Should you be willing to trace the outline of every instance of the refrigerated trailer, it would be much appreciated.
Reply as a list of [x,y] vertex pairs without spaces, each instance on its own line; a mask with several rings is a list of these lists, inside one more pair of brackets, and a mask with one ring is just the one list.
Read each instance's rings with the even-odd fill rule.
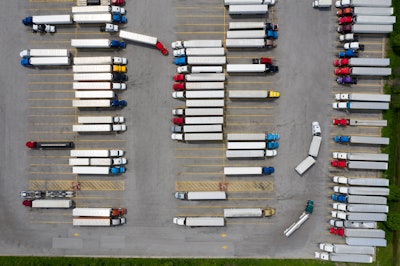
[[190,227],[218,227],[225,226],[225,221],[223,217],[174,217],[173,219],[173,223],[179,225]]
[[266,29],[266,23],[264,22],[229,22],[229,30],[237,30],[254,29]]
[[353,19],[354,23],[358,25],[361,24],[365,24],[384,25],[393,25],[396,21],[396,16],[377,16],[371,15],[373,16],[363,15],[358,15],[354,18]]
[[357,254],[363,254],[374,255],[375,251],[374,247],[370,246],[353,246],[340,244],[320,243],[319,246],[320,249],[329,252],[336,253]]
[[228,142],[227,145],[227,149],[230,150],[255,150],[262,149],[262,150],[266,149],[266,142],[264,141],[262,142]]
[[379,137],[356,136],[334,136],[333,140],[337,143],[343,143],[360,144],[364,144],[383,145],[388,145],[390,140],[389,138]]
[[351,160],[360,161],[388,161],[389,159],[389,155],[384,153],[355,153],[337,152],[333,152],[331,156],[335,159]]
[[124,151],[122,150],[71,150],[70,152],[70,156],[73,157],[96,157],[100,158],[115,157],[119,157],[124,155]]
[[222,99],[226,96],[224,90],[211,90],[203,91],[197,90],[195,91],[178,91],[172,92],[172,97],[176,99]]
[[126,223],[126,219],[124,218],[73,218],[73,226],[108,226],[106,227],[112,226],[121,225]]
[[380,246],[385,247],[387,246],[387,242],[385,239],[379,238],[360,238],[350,237],[346,237],[345,240],[347,245],[356,246]]
[[224,167],[224,175],[268,175],[272,173],[274,171],[272,167]]
[[357,212],[364,212],[383,213],[388,213],[389,209],[390,208],[386,205],[374,204],[347,204],[334,202],[333,205],[333,209],[342,210],[340,211]]
[[226,39],[225,43],[227,48],[265,48],[266,46],[265,40],[263,39]]
[[172,131],[175,133],[199,133],[204,132],[202,133],[213,132],[222,132],[223,130],[222,124],[218,125],[178,125],[172,126]]
[[68,50],[66,49],[28,49],[20,52],[20,57],[69,57],[70,55]]
[[266,34],[267,35],[265,30],[228,30],[226,33],[226,37],[229,39],[259,39],[266,38]]
[[75,91],[75,98],[90,99],[112,99],[116,97],[116,93],[110,90],[99,91],[93,90],[84,90],[82,91]]
[[171,139],[174,140],[191,142],[192,141],[222,141],[223,139],[223,134],[221,133],[174,133],[172,134],[171,135]]
[[267,14],[268,10],[268,5],[229,5],[229,14],[232,15],[248,15],[263,14]]
[[119,123],[123,123],[125,122],[125,118],[122,116],[78,116],[78,123],[81,124],[106,124]]
[[66,66],[70,65],[70,58],[68,57],[24,57],[20,62],[22,66]]
[[36,199],[31,202],[31,207],[34,208],[71,208],[73,204],[72,200],[63,200],[59,199],[55,200],[47,199]]
[[120,90],[124,90],[127,88],[125,83],[121,83],[101,82],[73,82],[73,90]]
[[335,94],[335,100],[344,101],[358,101],[377,102],[390,102],[391,100],[391,95],[389,94],[381,94],[355,93],[342,93],[338,94]]
[[74,57],[73,60],[74,65],[102,65],[106,64],[109,65],[114,64],[119,65],[123,65],[127,64],[127,58],[122,57],[102,56],[96,56],[98,57],[93,56],[91,57]]
[[195,48],[218,47],[222,47],[222,40],[188,40],[186,41],[178,41],[172,42],[171,46],[172,46],[173,49],[188,48]]
[[149,36],[132,32],[127,31],[123,30],[120,30],[119,33],[119,37],[123,39],[125,39],[136,42],[150,45],[154,46],[156,45],[158,41],[156,37]]
[[305,173],[310,167],[314,165],[316,161],[312,156],[308,156],[301,162],[297,165],[295,169],[298,174],[301,175]]
[[222,191],[206,191],[202,192],[175,192],[173,196],[177,199],[184,200],[226,200],[227,196],[226,192]]
[[223,116],[224,112],[223,108],[184,108],[186,109],[181,108],[177,108],[172,110],[172,114],[176,116]]
[[229,90],[228,93],[228,97],[232,99],[261,99],[278,98],[280,97],[280,93],[276,91],[268,90]]
[[334,176],[332,179],[333,183],[346,184],[353,186],[378,186],[385,187],[389,186],[389,180],[385,178],[349,178],[342,176]]

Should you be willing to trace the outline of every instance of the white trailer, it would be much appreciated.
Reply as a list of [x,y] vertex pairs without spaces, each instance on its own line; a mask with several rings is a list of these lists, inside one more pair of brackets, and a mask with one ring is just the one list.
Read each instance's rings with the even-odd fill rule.
[[261,208],[231,208],[227,209],[224,209],[224,217],[227,218],[234,218],[239,217],[237,218],[244,217],[250,218],[253,217],[263,217],[264,215],[263,209]]
[[350,6],[353,7],[390,7],[392,4],[392,0],[340,0],[335,2],[335,6],[338,8]]
[[389,180],[384,178],[349,178],[342,176],[334,176],[332,179],[333,182],[341,184],[347,184],[353,186],[377,186],[388,187],[389,185]]
[[201,56],[188,56],[186,60],[188,65],[222,65],[226,64],[226,56],[215,56],[211,57]]
[[202,133],[213,132],[222,132],[222,125],[185,125],[181,126],[173,126],[173,132],[178,133],[194,133],[199,132],[197,133],[204,132]]
[[394,25],[392,24],[396,23],[396,16],[375,16],[357,15],[357,17],[353,18],[355,24],[365,24],[384,25]]
[[383,213],[388,213],[389,209],[387,205],[373,204],[347,204],[334,202],[333,205],[333,209],[342,210],[340,211],[357,212],[364,212]]
[[72,206],[72,200],[63,200],[59,199],[55,200],[47,199],[37,199],[32,201],[32,208],[71,208]]
[[184,78],[185,78],[186,81],[194,82],[203,81],[225,81],[225,74],[223,73],[203,73],[199,74],[186,74]]
[[194,141],[222,141],[223,139],[223,134],[221,133],[175,133],[171,134],[171,140],[185,141],[189,141],[187,142]]
[[262,142],[228,142],[227,145],[227,149],[230,150],[260,150],[258,149],[265,150],[266,148],[266,142],[264,141]]
[[[123,173],[125,170],[126,169],[121,166],[121,169],[117,168],[118,167],[98,166],[73,166],[72,169],[73,174],[80,174],[99,175],[106,175]],[[118,170],[118,172],[114,172],[113,170]]]
[[385,239],[377,238],[362,238],[346,237],[345,240],[347,245],[356,246],[380,246],[385,247],[387,246],[387,242]]
[[125,122],[125,118],[122,116],[78,116],[78,123],[81,124],[106,124],[119,123],[123,123]]
[[249,134],[241,133],[228,133],[227,136],[227,140],[230,141],[266,141],[266,134],[264,133],[247,133]]
[[230,30],[226,32],[226,38],[231,39],[259,39],[266,38],[266,31],[264,30]]
[[315,157],[315,159],[318,155],[322,139],[322,137],[318,136],[313,136],[312,139],[308,153],[309,155]]
[[71,39],[71,46],[77,48],[109,48],[113,47],[118,48],[123,48],[125,47],[125,43],[107,39]]
[[120,90],[124,90],[127,88],[125,83],[121,83],[101,82],[73,82],[73,90]]
[[[381,137],[377,137],[357,136],[335,136],[334,138],[335,142],[342,143],[362,144],[366,144],[383,145],[389,145],[390,138]],[[346,139],[346,141],[343,141],[343,139]]]
[[184,123],[185,125],[189,125],[207,124],[223,124],[224,122],[224,117],[222,116],[211,116],[209,117],[185,117],[184,119]]
[[176,91],[172,92],[172,97],[176,99],[222,99],[226,96],[224,90],[208,90],[206,91]]
[[272,157],[277,155],[277,151],[275,150],[226,150],[226,156],[228,159],[231,158],[257,158]]
[[390,102],[391,100],[391,95],[389,94],[377,94],[359,93],[342,93],[338,94],[335,94],[335,100],[344,101],[360,101],[379,102]]
[[72,14],[83,13],[106,13],[121,14],[125,14],[126,12],[124,8],[122,8],[119,6],[111,5],[113,6],[107,5],[94,5],[90,6],[74,6],[70,9],[72,9]]
[[224,104],[224,100],[186,100],[186,107],[224,107],[225,103]]
[[320,249],[328,252],[335,253],[357,254],[363,254],[374,255],[375,251],[374,247],[370,246],[353,246],[340,244],[320,243],[319,246]]
[[202,47],[204,48],[209,47],[222,47],[222,40],[188,40],[186,41],[178,41],[172,42],[172,44],[171,45],[173,49],[189,48],[193,48]]
[[112,107],[112,104],[110,100],[99,100],[95,99],[97,100],[73,100],[72,103],[73,107],[84,108],[82,107],[91,108],[110,107]]
[[176,57],[183,56],[221,56],[225,55],[225,51],[224,48],[220,47],[221,48],[216,48],[212,47],[214,48],[184,48],[176,50],[173,51],[173,55]]
[[126,223],[126,219],[124,218],[73,218],[73,226],[108,226],[106,227],[112,226],[121,225]]
[[111,213],[112,209],[110,208],[74,208],[72,211],[72,216],[91,217],[111,217]]
[[74,81],[113,81],[114,77],[112,73],[84,73],[82,74],[78,73],[74,73],[73,76]]
[[225,221],[223,217],[174,217],[173,219],[173,223],[179,225],[190,227],[218,227],[225,226]]
[[[70,58],[68,57],[31,57],[29,58],[23,58],[21,62],[22,65],[27,66],[25,65],[40,66],[66,66],[70,65]],[[27,63],[27,64],[25,63],[26,61]]]
[[354,119],[349,119],[349,125],[354,126],[371,126],[386,127],[387,125],[387,120],[372,120]]
[[131,32],[123,30],[120,30],[119,33],[119,37],[123,39],[125,39],[136,42],[150,45],[155,46],[157,43],[157,38],[155,37],[145,35]]
[[111,13],[95,14],[89,14],[85,13],[87,14],[73,14],[73,21],[76,23],[112,23],[113,21],[112,15]]
[[176,192],[174,195],[176,199],[187,200],[226,200],[227,198],[226,192],[220,191],[206,191],[204,192]]
[[295,169],[298,174],[301,175],[307,171],[310,167],[314,165],[316,161],[312,156],[309,156],[306,158],[301,162],[297,165]]
[[377,222],[363,222],[353,221],[339,220],[331,219],[330,221],[329,219],[329,224],[332,226],[344,228],[344,227],[349,228],[357,228],[372,229],[376,229],[377,227]]
[[333,110],[334,109],[342,109],[353,110],[351,109],[360,110],[364,109],[367,110],[388,110],[389,108],[389,103],[387,102],[357,102],[350,101],[346,102],[336,102],[332,103]]
[[225,85],[224,86],[224,82],[189,82],[185,83],[185,89],[188,90],[223,90]]
[[76,166],[106,166],[119,165],[123,165],[127,163],[127,162],[126,158],[125,158],[119,157],[121,158],[70,158],[69,161],[69,165]]
[[[359,58],[353,57],[345,60],[349,62],[347,64],[350,66],[380,66],[385,67],[390,65],[390,59],[388,58]],[[339,62],[343,60],[345,59],[340,59]]]
[[113,64],[120,65],[126,65],[127,63],[127,58],[122,57],[102,56],[100,57],[74,57],[72,62],[76,65],[105,65],[105,64],[109,65]]
[[227,73],[264,73],[268,71],[269,69],[267,65],[263,64],[227,64],[226,67]]
[[268,90],[229,90],[228,93],[228,97],[232,99],[259,99],[276,98],[280,97],[280,93],[276,91]]
[[227,48],[262,48],[266,47],[265,40],[263,39],[226,39],[226,43],[225,43]]
[[187,66],[178,66],[177,69],[177,73],[187,74],[192,73],[222,73],[223,71],[223,70],[222,66],[191,66],[185,65]]
[[371,25],[363,24],[356,24],[352,25],[352,32],[354,33],[358,33],[363,34],[361,33],[370,34],[385,34],[389,33],[393,31],[393,25],[379,25],[369,24]]
[[351,212],[335,211],[331,211],[331,213],[332,217],[337,218],[344,220],[355,221],[386,221],[387,219],[387,215],[383,213],[367,213]]
[[20,52],[20,57],[69,57],[70,55],[68,50],[66,49],[28,49]]
[[246,15],[263,14],[267,14],[268,10],[268,5],[229,5],[229,14],[232,15]]
[[352,75],[371,76],[387,76],[391,75],[391,68],[387,68],[371,67],[354,67],[350,68],[350,74]]
[[326,8],[331,7],[332,3],[332,1],[330,0],[315,0],[312,2],[312,6],[315,8]]
[[393,15],[394,12],[393,7],[354,7],[353,10],[353,14],[355,15],[359,15],[378,16],[388,16]]
[[50,24],[54,25],[63,24],[72,24],[73,22],[71,18],[71,15],[43,15],[41,16],[32,16],[32,20],[33,24]]
[[333,152],[332,155],[334,159],[352,160],[361,161],[387,161],[389,160],[389,156],[388,154],[378,153],[353,153],[337,152]]
[[319,252],[315,252],[315,258],[317,258],[328,261],[341,262],[346,262],[367,263],[372,263],[373,259],[374,258],[370,255],[362,254],[343,254],[335,253]]
[[347,203],[362,204],[376,204],[387,205],[387,199],[386,197],[374,196],[363,196],[347,195]]
[[87,73],[91,73],[102,72],[109,73],[113,71],[113,69],[112,65],[73,65],[72,71],[74,72]]
[[345,186],[334,186],[333,188],[334,192],[339,193],[353,195],[365,195],[384,196],[388,196],[389,194],[389,188],[377,187],[371,187],[353,186],[349,187]]
[[265,174],[263,170],[265,168],[263,167],[224,167],[224,175],[261,175]]
[[124,155],[124,151],[122,150],[71,150],[70,152],[70,156],[73,157],[96,157],[100,158],[113,157],[119,157]]
[[265,22],[229,22],[229,30],[237,30],[254,29],[266,29],[266,25]]
[[273,5],[275,4],[275,0],[224,0],[224,4],[225,6],[234,5]]
[[185,109],[179,108],[172,110],[172,114],[178,116],[223,116],[224,112],[223,108],[187,108]]
[[75,132],[117,132],[126,131],[126,125],[124,124],[85,124],[83,125],[73,125],[72,127],[72,131]]
[[82,91],[75,91],[75,98],[90,99],[112,99],[116,97],[116,93],[110,90],[99,91],[91,90],[84,90]]
[[284,230],[284,233],[286,237],[288,237],[292,234],[298,229],[299,229],[302,224],[307,220],[309,219],[310,215],[309,213],[303,212],[299,218],[299,220],[290,225],[287,229]]
[[90,159],[88,158],[69,158],[69,165],[76,166],[89,166],[90,164]]

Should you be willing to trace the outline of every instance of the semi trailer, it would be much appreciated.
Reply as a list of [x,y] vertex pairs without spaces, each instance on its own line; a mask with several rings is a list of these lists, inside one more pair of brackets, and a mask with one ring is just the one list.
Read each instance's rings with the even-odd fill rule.
[[222,47],[222,40],[189,40],[185,41],[176,41],[171,43],[171,47],[174,49],[189,48],[207,48],[218,47]]
[[349,178],[342,176],[334,176],[332,179],[333,183],[346,184],[353,186],[371,186],[384,187],[388,187],[389,185],[389,180],[384,178]]
[[224,175],[230,176],[231,175],[269,175],[275,172],[275,171],[274,167],[224,167]]
[[379,238],[360,238],[350,237],[346,237],[345,240],[347,245],[356,246],[374,246],[372,247],[378,246],[385,247],[387,246],[387,242],[385,239]]
[[125,73],[126,71],[126,66],[116,65],[111,65],[108,64],[104,65],[73,65],[72,70],[73,72],[88,73],[104,72],[105,73],[116,72],[120,72]]
[[364,24],[355,24],[351,25],[342,25],[338,26],[337,31],[337,32],[342,33],[350,33],[369,34],[387,34],[392,32],[393,30],[393,25],[384,25]]
[[355,187],[339,186],[334,186],[333,188],[334,192],[339,193],[353,195],[364,195],[383,196],[388,196],[389,194],[389,188],[377,187],[363,187],[359,186]]
[[367,213],[351,212],[335,211],[331,211],[331,214],[333,218],[338,218],[343,220],[356,221],[386,221],[387,219],[387,215],[383,213]]
[[70,58],[68,57],[23,57],[20,62],[22,66],[30,67],[33,66],[38,66],[36,67],[43,66],[67,66],[71,64]]
[[74,148],[74,144],[73,142],[65,141],[57,141],[41,142],[33,141],[29,141],[25,144],[27,148],[34,149],[69,149]]
[[178,74],[174,75],[173,79],[177,82],[182,81],[196,82],[209,81],[225,81],[225,74],[223,73],[196,73],[194,74]]
[[73,166],[72,169],[72,173],[75,174],[95,175],[115,175],[125,173],[126,170],[124,166],[100,167],[102,166]]
[[307,220],[308,220],[313,211],[314,202],[312,200],[308,200],[307,203],[306,207],[304,211],[299,218],[298,221],[297,221],[292,224],[286,229],[284,230],[284,234],[287,238],[288,237],[294,233],[297,229],[299,229],[302,224]]
[[184,82],[180,83],[176,83],[173,85],[173,89],[176,91],[187,90],[223,90],[225,86],[224,87],[224,82]]
[[227,218],[250,218],[255,217],[253,218],[260,217],[267,217],[271,216],[275,214],[275,209],[273,208],[268,207],[266,208],[234,208],[224,209],[224,217]]
[[31,16],[25,17],[22,21],[23,25],[29,26],[35,24],[48,24],[55,25],[68,24],[72,24],[73,22],[71,18],[71,15],[42,15],[38,16]]
[[226,192],[222,191],[207,191],[203,192],[175,192],[173,196],[177,199],[184,200],[226,200],[227,196]]
[[72,14],[74,23],[85,24],[94,23],[92,24],[101,23],[127,23],[127,20],[125,16],[120,14],[102,13],[80,13],[76,14]]
[[352,57],[354,58],[348,58],[338,59],[334,60],[334,66],[373,66],[371,67],[377,66],[386,67],[390,65],[390,59],[388,58],[356,58]]
[[278,133],[232,133],[228,133],[227,136],[227,140],[230,141],[263,141],[267,140],[268,141],[273,141],[281,139]]
[[250,15],[263,14],[267,14],[268,10],[268,5],[229,5],[228,11],[230,15]]
[[126,131],[126,125],[124,124],[84,124],[82,125],[72,125],[72,131],[74,132],[78,132],[82,133],[87,132],[121,132]]
[[226,150],[226,156],[228,159],[241,158],[256,158],[273,157],[277,155],[277,151],[275,150]]
[[172,115],[179,116],[223,116],[224,111],[223,108],[177,108],[172,110]]
[[392,0],[340,0],[335,2],[335,6],[338,8],[349,7],[390,7],[392,4]]
[[338,220],[331,219],[328,223],[332,226],[339,227],[345,228],[343,227],[350,228],[357,228],[372,229],[376,229],[377,227],[377,222],[368,222],[364,221],[362,222],[358,221],[354,221]]
[[72,14],[83,13],[105,13],[120,14],[124,15],[126,12],[126,10],[120,6],[110,5],[104,6],[106,5],[92,5],[90,6],[74,6],[71,8],[72,12]]
[[345,262],[364,263],[372,263],[373,261],[373,256],[365,254],[341,254],[337,253],[319,252],[315,252],[315,258],[320,258],[318,259],[324,260],[338,262]]
[[69,57],[70,55],[69,51],[66,49],[28,49],[20,52],[20,57],[24,58],[25,57]]
[[280,92],[269,90],[229,90],[228,93],[228,97],[231,99],[260,99],[275,98],[279,98],[280,96]]
[[77,48],[125,48],[126,46],[125,42],[120,41],[116,40],[102,39],[71,39],[71,46]]
[[74,208],[72,211],[72,216],[77,217],[75,216],[82,217],[117,217],[125,215],[128,211],[124,208]]
[[389,143],[389,138],[381,137],[377,137],[357,136],[334,136],[333,138],[334,142],[338,143],[342,143],[361,144],[365,144],[384,145],[388,145]]
[[172,122],[176,125],[186,125],[190,124],[194,125],[205,124],[223,124],[224,122],[224,117],[222,116],[211,116],[209,117],[176,117],[172,119]]
[[223,134],[221,133],[202,133],[196,132],[198,133],[173,133],[171,134],[171,138],[172,140],[185,141],[189,141],[187,142],[194,141],[222,141],[223,139]]
[[116,107],[121,108],[126,106],[127,104],[128,103],[124,100],[74,100],[72,101],[72,105],[73,107],[84,108],[97,108]]
[[177,73],[181,74],[200,73],[222,73],[223,71],[223,70],[222,66],[192,66],[186,65],[184,66],[178,66],[177,69]]
[[127,58],[123,57],[104,56],[98,57],[74,57],[73,60],[74,65],[102,65],[106,64],[109,65],[113,64],[118,65],[126,65],[127,63]]
[[346,7],[348,8],[343,8],[338,10],[337,13],[338,16],[345,16],[349,15],[354,16],[360,15],[379,16],[388,16],[393,15],[394,11],[393,7],[357,7],[351,8],[353,7]]
[[218,125],[175,125],[171,127],[171,131],[174,133],[198,133],[217,132],[222,132],[222,124]]
[[120,83],[102,82],[73,82],[73,86],[72,89],[75,90],[126,90],[127,87],[125,83]]
[[71,150],[70,152],[70,156],[73,157],[95,157],[99,158],[116,157],[120,157],[124,155],[124,151],[122,150]]
[[127,163],[127,159],[122,157],[117,157],[119,158],[70,158],[69,161],[69,165],[78,166],[107,166],[120,165],[124,165]]
[[333,209],[344,211],[353,212],[365,212],[384,213],[388,213],[389,209],[387,205],[371,204],[349,204],[339,203],[335,202],[334,204],[333,202]]
[[318,155],[320,147],[322,141],[322,137],[313,135],[312,139],[308,153],[308,155],[309,155],[316,158]]
[[374,247],[370,246],[353,246],[341,244],[320,243],[319,246],[320,249],[331,253],[336,253],[357,254],[363,254],[374,255],[375,251]]
[[262,39],[226,39],[225,44],[227,48],[263,48],[267,47],[266,40]]
[[224,107],[225,105],[225,104],[224,100],[220,99],[222,100],[216,99],[218,100],[186,100],[186,107]]
[[214,48],[185,48],[177,49],[173,51],[173,55],[176,57],[185,56],[223,56],[225,55],[225,51],[224,48],[220,47],[221,48],[212,47]]
[[316,161],[312,156],[308,156],[301,162],[297,165],[295,169],[298,174],[301,175],[305,173],[310,167],[314,165]]
[[175,99],[223,99],[225,96],[225,91],[223,90],[211,90],[203,91],[197,90],[195,91],[176,91],[172,92],[172,97]]
[[114,91],[110,90],[98,90],[100,91],[94,90],[79,90],[75,91],[75,98],[86,99],[112,99],[116,97],[116,95]]
[[340,101],[360,101],[379,102],[390,102],[391,98],[391,94],[375,94],[355,93],[341,93],[339,94],[335,94],[334,99]]
[[264,140],[263,142],[228,142],[227,145],[227,149],[230,150],[257,150],[259,149],[264,150],[267,148],[267,144]]
[[73,226],[107,226],[105,227],[121,225],[126,223],[126,218],[73,218],[73,223],[72,221]]
[[222,217],[174,217],[173,219],[173,223],[178,225],[190,227],[220,227],[225,226],[225,219]]
[[387,161],[389,160],[389,156],[388,154],[378,153],[353,153],[337,152],[333,152],[331,156],[335,159],[351,160],[362,161]]
[[332,194],[331,199],[338,202],[343,203],[365,204],[376,204],[387,205],[387,199],[386,197],[374,196],[362,196],[350,195]]
[[393,25],[395,22],[396,24],[396,16],[377,16],[371,15],[373,16],[367,15],[358,15],[354,18],[353,19],[354,23],[358,25],[363,24],[385,25]]
[[340,159],[338,160],[332,160],[331,162],[331,166],[334,167],[340,168],[357,169],[382,170],[387,170],[388,168],[388,163],[386,162],[365,161],[348,161]]
[[226,68],[227,73],[275,73],[279,71],[279,67],[277,66],[265,64],[228,64],[227,63]]
[[74,73],[73,76],[74,81],[81,81],[79,82],[86,81],[107,81],[112,82],[110,81],[119,82],[125,82],[129,79],[128,78],[125,74],[117,73]]
[[78,123],[81,124],[106,124],[119,123],[123,123],[125,122],[125,118],[122,116],[78,116]]
[[346,75],[367,76],[387,76],[391,75],[391,68],[385,67],[387,68],[381,67],[383,68],[377,67],[345,67],[341,68],[336,68],[334,72],[337,75]]
[[24,200],[23,203],[24,206],[34,208],[55,208],[68,209],[72,207],[74,203],[72,200],[63,200],[59,199],[55,200],[47,199],[37,199],[33,200]]
[[389,108],[389,103],[387,102],[358,102],[348,101],[346,102],[334,102],[332,103],[332,107],[333,109],[337,109],[352,110],[352,109],[356,110],[360,110],[364,109],[369,110],[388,110]]
[[353,126],[369,126],[386,127],[387,125],[387,120],[372,120],[356,119],[336,118],[334,118],[333,121],[333,125],[344,126],[348,125]]

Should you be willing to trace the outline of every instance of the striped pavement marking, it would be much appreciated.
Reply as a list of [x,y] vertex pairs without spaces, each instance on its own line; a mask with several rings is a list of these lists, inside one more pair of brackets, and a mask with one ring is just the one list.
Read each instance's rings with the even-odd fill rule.
[[214,181],[179,181],[175,183],[175,187],[176,191],[215,191],[238,192],[274,192],[274,182],[270,181],[263,181],[259,182],[255,181],[230,181],[225,183]]
[[[81,185],[81,190],[84,191],[94,190],[101,191],[124,191],[124,187],[125,181],[114,181],[92,180],[87,180],[85,181],[78,181]],[[72,186],[72,180],[31,180],[29,186],[29,190],[70,190]]]

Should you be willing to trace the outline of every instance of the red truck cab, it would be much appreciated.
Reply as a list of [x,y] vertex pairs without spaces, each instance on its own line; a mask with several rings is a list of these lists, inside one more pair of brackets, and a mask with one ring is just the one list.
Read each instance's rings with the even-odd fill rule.
[[125,0],[112,0],[111,3],[112,5],[116,5],[121,6],[125,5]]
[[25,206],[28,207],[32,207],[32,201],[30,200],[25,200],[21,203]]
[[114,217],[119,217],[124,215],[127,214],[127,209],[123,208],[114,209],[114,207],[111,211],[111,216]]
[[333,167],[340,168],[346,168],[347,164],[346,160],[332,160],[331,162],[331,166]]
[[342,118],[334,118],[333,121],[333,125],[343,126],[347,126],[349,123],[348,119]]
[[262,57],[260,58],[256,58],[252,59],[253,64],[267,64],[271,65],[272,63],[272,58]]
[[155,46],[162,54],[166,56],[167,54],[168,56],[168,51],[161,42],[157,41],[156,45]]
[[351,16],[344,16],[346,17],[342,17],[338,19],[338,23],[341,25],[342,24],[349,24],[353,23],[353,17]]
[[349,67],[346,67],[342,68],[336,68],[334,72],[337,75],[350,75],[351,73],[350,69]]
[[342,59],[338,59],[334,60],[334,66],[347,66],[349,62],[349,59],[348,58],[344,58]]
[[339,228],[331,227],[330,229],[330,233],[333,234],[341,236],[344,236],[344,230],[343,228]]
[[177,117],[172,119],[173,124],[178,125],[180,125],[184,124],[184,118],[180,117]]
[[337,16],[345,16],[352,15],[353,13],[353,9],[350,7],[346,7],[348,8],[339,9],[337,12]]
[[181,91],[185,90],[185,83],[176,83],[174,84],[173,85],[173,90],[177,91]]
[[176,76],[175,74],[173,78],[175,82],[176,80],[177,82],[181,81],[185,81],[185,74],[176,74]]

